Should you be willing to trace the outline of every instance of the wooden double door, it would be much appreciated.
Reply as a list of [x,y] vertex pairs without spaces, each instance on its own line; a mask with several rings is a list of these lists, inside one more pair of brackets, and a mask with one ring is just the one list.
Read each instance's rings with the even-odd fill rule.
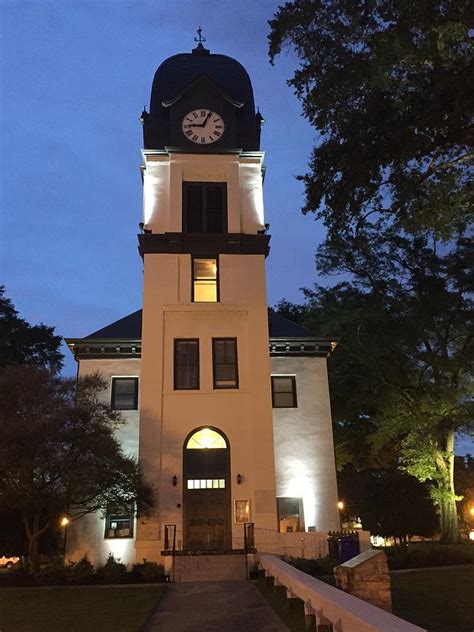
[[185,550],[202,551],[221,550],[230,550],[232,545],[231,532],[230,460],[230,452],[228,447],[215,449],[184,449],[184,463],[183,534]]

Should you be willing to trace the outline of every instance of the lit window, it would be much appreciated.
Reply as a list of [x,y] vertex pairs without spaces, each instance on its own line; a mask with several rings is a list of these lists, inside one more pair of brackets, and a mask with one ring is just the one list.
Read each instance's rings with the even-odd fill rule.
[[136,377],[130,378],[120,377],[114,377],[112,380],[112,386],[111,407],[115,410],[136,410],[138,407],[138,378]]
[[217,281],[217,258],[195,258],[193,261],[193,302],[218,302]]
[[199,340],[195,339],[175,339],[174,344],[174,390],[192,390],[199,389]]
[[271,376],[272,386],[272,404],[274,408],[288,408],[297,407],[296,386],[296,381],[295,376]]
[[214,389],[231,388],[238,388],[238,374],[237,351],[237,340],[234,338],[219,339],[213,338],[213,365]]
[[194,433],[187,442],[186,449],[224,449],[227,447],[225,439],[217,432],[209,428],[202,428]]
[[225,479],[187,479],[187,490],[210,489],[225,489]]
[[105,521],[105,538],[133,538],[133,522],[134,514],[133,510],[129,507],[124,509],[112,509],[107,513]]

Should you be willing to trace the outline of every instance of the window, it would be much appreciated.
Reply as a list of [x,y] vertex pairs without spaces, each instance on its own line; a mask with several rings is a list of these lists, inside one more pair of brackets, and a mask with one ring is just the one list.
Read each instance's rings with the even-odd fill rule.
[[134,513],[132,508],[128,507],[127,508],[117,509],[119,508],[108,510],[106,517],[105,534],[105,538],[133,538],[133,525]]
[[138,407],[138,377],[114,377],[112,380],[112,388],[111,407],[115,410],[136,410]]
[[186,449],[223,449],[227,448],[226,442],[222,435],[210,428],[202,428],[194,433],[189,439],[186,446]]
[[286,408],[297,407],[296,386],[296,381],[295,376],[271,376],[272,384],[272,404],[274,408]]
[[231,388],[238,388],[238,375],[237,352],[237,340],[234,338],[227,338],[221,339],[213,338],[213,365],[214,389]]
[[217,273],[218,267],[216,258],[193,258],[193,302],[218,302],[218,291]]
[[196,233],[223,233],[227,231],[227,187],[226,183],[213,183],[183,182],[183,232]]
[[199,389],[199,339],[175,339],[174,344],[174,390],[188,390]]
[[187,479],[187,489],[225,489],[225,479]]
[[279,531],[284,533],[287,532],[305,531],[303,507],[303,502],[301,498],[281,497],[277,497],[277,506],[279,526]]

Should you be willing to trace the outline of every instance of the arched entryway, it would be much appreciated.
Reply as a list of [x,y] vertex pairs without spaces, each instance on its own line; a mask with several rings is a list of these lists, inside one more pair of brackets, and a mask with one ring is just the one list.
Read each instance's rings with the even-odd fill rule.
[[231,509],[230,480],[230,448],[228,440],[222,432],[212,427],[200,427],[189,434],[184,443],[183,450],[183,479],[184,483],[183,498],[183,529],[184,549],[189,550],[229,550],[231,546]]

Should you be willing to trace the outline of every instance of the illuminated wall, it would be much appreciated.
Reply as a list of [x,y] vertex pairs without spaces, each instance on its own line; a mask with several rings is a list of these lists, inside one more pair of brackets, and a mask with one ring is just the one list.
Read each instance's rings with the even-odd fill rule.
[[334,451],[326,359],[315,357],[272,357],[271,362],[272,375],[292,375],[296,376],[297,408],[273,408],[277,496],[303,498],[305,527],[315,527],[316,531],[328,531],[340,528]]

